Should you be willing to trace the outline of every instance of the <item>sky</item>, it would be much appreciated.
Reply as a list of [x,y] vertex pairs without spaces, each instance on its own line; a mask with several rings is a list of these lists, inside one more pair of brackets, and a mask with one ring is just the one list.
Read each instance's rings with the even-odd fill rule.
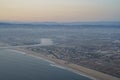
[[89,21],[120,21],[120,0],[0,0],[0,21],[33,21],[42,22],[46,21],[55,22],[82,22]]

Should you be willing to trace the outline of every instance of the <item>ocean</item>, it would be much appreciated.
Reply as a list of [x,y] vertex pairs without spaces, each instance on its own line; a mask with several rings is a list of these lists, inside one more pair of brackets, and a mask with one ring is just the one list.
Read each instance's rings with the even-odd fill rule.
[[23,52],[18,52],[13,50],[7,49],[0,49],[0,80],[93,80],[89,78],[70,71],[64,68],[65,67],[58,66],[53,63],[46,61],[42,59],[37,58],[33,56],[31,56],[27,54],[23,54]]

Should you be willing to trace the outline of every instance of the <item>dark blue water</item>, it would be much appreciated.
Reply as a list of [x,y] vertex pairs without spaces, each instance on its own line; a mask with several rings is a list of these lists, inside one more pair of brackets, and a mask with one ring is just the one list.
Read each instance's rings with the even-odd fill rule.
[[50,65],[52,63],[45,61],[44,61],[40,59],[30,56],[26,54],[21,54],[13,51],[0,49],[0,80],[92,80],[88,78],[74,73],[70,71],[63,69],[55,67]]

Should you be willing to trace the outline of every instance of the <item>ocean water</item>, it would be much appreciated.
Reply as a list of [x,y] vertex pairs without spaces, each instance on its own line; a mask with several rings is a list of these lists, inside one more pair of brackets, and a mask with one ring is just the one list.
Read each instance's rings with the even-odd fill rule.
[[55,64],[51,65],[52,63],[45,61],[41,59],[39,59],[35,57],[31,56],[27,54],[20,54],[20,52],[10,50],[6,49],[0,49],[0,80],[93,80],[86,77],[72,72],[67,70],[64,68],[54,66],[54,65]]

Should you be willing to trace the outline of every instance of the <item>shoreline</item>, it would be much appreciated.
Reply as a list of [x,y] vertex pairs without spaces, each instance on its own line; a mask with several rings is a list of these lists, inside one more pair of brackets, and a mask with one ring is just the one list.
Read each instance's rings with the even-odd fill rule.
[[[21,52],[25,54],[25,55],[28,54],[29,55],[43,60],[49,62],[56,67],[60,68],[61,66],[62,67],[67,70],[71,71],[82,76],[89,78],[93,80],[120,80],[120,78],[115,77],[104,73],[100,72],[87,68],[86,68],[82,66],[71,63],[66,63],[66,61],[55,58],[54,58],[51,56],[46,56],[42,54],[35,52],[25,49],[21,48],[16,48],[18,49],[11,49],[17,51],[20,53]],[[60,67],[58,67],[59,65]]]

